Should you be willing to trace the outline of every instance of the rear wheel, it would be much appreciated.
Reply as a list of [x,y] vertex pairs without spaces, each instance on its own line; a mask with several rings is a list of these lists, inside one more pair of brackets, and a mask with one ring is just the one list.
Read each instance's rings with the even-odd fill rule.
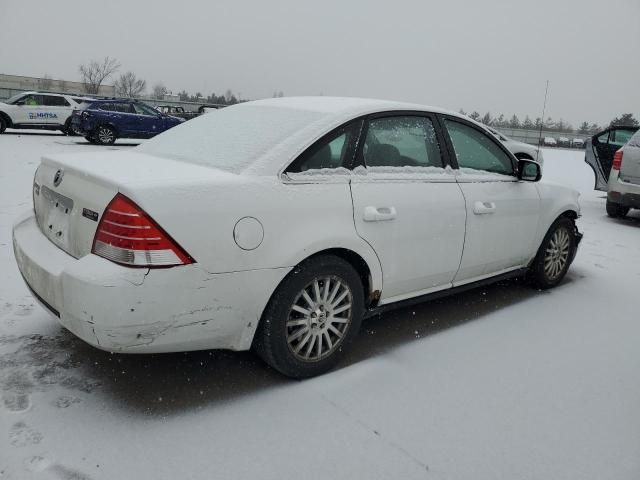
[[254,340],[254,348],[266,362],[284,375],[295,378],[305,378],[321,374],[332,368],[342,356],[345,349],[356,335],[364,313],[364,293],[359,275],[350,264],[341,258],[330,255],[322,255],[304,262],[294,269],[283,281],[273,295],[264,313]]
[[577,247],[576,234],[576,228],[574,223],[570,218],[562,217],[555,221],[548,231],[530,268],[529,277],[534,286],[541,289],[547,289],[557,286],[563,279],[575,255],[575,251]]
[[613,218],[622,218],[626,216],[630,209],[630,207],[625,207],[621,205],[608,201],[606,203],[606,211],[608,215]]
[[71,126],[71,118],[69,118],[65,123],[65,124],[62,130],[61,130],[65,135],[70,136],[75,136],[75,134]]
[[98,128],[96,134],[97,143],[104,145],[110,145],[114,143],[116,139],[116,135],[114,129],[108,126],[103,125]]
[[4,132],[7,127],[7,126],[6,122],[2,116],[0,116],[0,134]]

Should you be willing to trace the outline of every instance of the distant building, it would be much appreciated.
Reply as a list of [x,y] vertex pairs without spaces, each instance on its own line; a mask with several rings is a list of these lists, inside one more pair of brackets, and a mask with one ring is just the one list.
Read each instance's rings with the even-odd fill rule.
[[[84,85],[80,82],[44,78],[21,76],[16,75],[0,74],[0,98],[7,98],[20,91],[31,90],[42,91],[40,90],[79,94],[84,94]],[[116,96],[115,85],[103,85],[100,86],[98,94],[104,96]]]

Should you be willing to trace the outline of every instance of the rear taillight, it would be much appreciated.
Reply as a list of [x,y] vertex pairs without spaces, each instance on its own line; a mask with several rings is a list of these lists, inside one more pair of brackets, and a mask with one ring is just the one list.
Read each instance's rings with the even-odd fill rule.
[[622,149],[621,149],[615,152],[613,159],[612,166],[612,170],[620,171],[622,163],[623,153]]
[[122,194],[118,193],[107,206],[98,225],[93,244],[92,253],[117,263],[134,267],[162,267],[191,264],[196,261],[187,253],[145,212],[131,200]]

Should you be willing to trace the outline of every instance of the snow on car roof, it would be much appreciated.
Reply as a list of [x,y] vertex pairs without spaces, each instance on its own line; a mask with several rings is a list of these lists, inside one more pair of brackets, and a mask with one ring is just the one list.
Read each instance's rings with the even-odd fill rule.
[[247,103],[255,105],[275,106],[282,108],[311,111],[329,114],[342,114],[346,113],[358,115],[362,115],[377,111],[400,110],[416,110],[450,114],[459,116],[459,114],[441,108],[410,103],[386,100],[352,97],[301,96],[303,97],[290,97],[274,98],[255,101]]
[[328,97],[292,97],[268,99],[243,103],[221,109],[209,115],[204,115],[172,129],[150,140],[136,149],[142,152],[166,158],[213,167],[237,174],[242,173],[258,175],[275,174],[323,135],[353,118],[380,111],[413,110],[459,115],[442,109],[407,103],[371,99]]

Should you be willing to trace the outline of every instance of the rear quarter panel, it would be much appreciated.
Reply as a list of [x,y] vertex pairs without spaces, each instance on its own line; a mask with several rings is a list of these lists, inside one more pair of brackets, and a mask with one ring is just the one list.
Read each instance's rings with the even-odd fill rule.
[[[352,202],[347,178],[315,183],[285,183],[276,177],[226,175],[222,181],[195,181],[173,186],[144,185],[129,189],[123,188],[122,192],[136,202],[166,230],[188,253],[210,273],[218,273],[275,268],[292,267],[316,253],[333,248],[342,248],[354,251],[364,259],[371,271],[373,289],[382,289],[382,273],[379,261],[373,249],[357,235],[353,221]],[[252,250],[244,250],[237,245],[234,236],[234,227],[243,217],[253,217],[262,224],[263,238],[259,246]]]

